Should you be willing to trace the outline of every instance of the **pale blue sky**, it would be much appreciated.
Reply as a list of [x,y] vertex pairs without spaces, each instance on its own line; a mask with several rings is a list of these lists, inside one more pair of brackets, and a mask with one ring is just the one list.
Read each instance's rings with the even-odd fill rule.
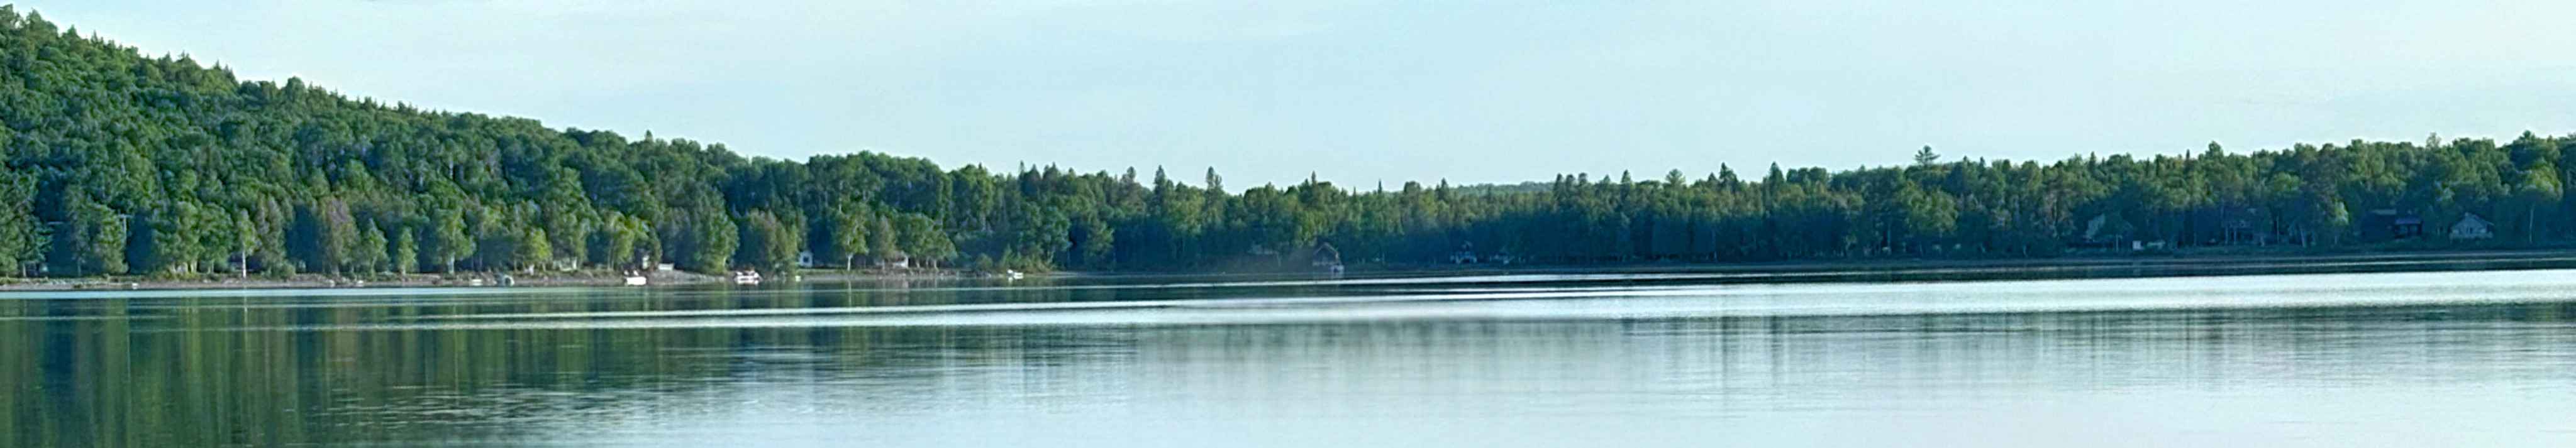
[[1011,1],[992,2],[480,0],[234,1],[19,0],[19,6],[156,54],[183,52],[228,65],[247,78],[296,77],[345,92],[437,108],[539,118],[550,124],[722,142],[747,155],[790,157],[869,150],[1006,169],[1022,161],[1094,170],[1163,165],[1188,181],[1213,164],[1237,187],[1302,179],[1310,171],[1351,186],[1446,178],[1462,183],[1546,180],[1554,173],[1634,171],[1644,178],[1678,167],[1697,177],[1727,162],[1750,174],[1769,162],[1842,168],[1900,163],[1922,144],[1955,156],[2055,159],[2086,152],[2181,153],[2217,139],[2238,150],[2362,138],[2416,141],[2426,135],[2507,137],[2525,130],[2556,134],[2576,130],[2575,2],[2315,1],[2016,1],[1344,2]]

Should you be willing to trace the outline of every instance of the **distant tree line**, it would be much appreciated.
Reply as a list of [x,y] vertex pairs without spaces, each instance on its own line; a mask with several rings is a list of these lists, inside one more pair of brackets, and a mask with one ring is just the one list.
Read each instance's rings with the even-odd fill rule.
[[544,126],[535,120],[433,111],[343,96],[300,81],[246,81],[182,55],[157,58],[0,5],[0,151],[0,272],[37,275],[449,272],[632,267],[650,259],[705,273],[738,268],[790,270],[803,252],[825,266],[889,262],[996,269],[1176,270],[1266,266],[1327,243],[1348,260],[1434,264],[1462,247],[1544,262],[1781,260],[1889,255],[2049,256],[2114,239],[2176,245],[2247,244],[2343,245],[2366,241],[2359,216],[2393,210],[2441,224],[2473,213],[2494,220],[2501,243],[2532,244],[2576,235],[2576,207],[2563,192],[2575,138],[2525,135],[2504,144],[2478,139],[2348,143],[2230,154],[2214,143],[2195,155],[2081,157],[2051,162],[1945,160],[1926,146],[1911,165],[1847,170],[1771,168],[1750,180],[1727,168],[1695,179],[1677,170],[1655,179],[1575,174],[1544,183],[1462,187],[1412,184],[1362,191],[1316,180],[1231,191],[1213,169],[1191,186],[1161,171],[1081,172],[1049,166],[995,172],[973,165],[944,170],[929,161],[870,153],[816,156],[800,162],[738,156],[720,144]]

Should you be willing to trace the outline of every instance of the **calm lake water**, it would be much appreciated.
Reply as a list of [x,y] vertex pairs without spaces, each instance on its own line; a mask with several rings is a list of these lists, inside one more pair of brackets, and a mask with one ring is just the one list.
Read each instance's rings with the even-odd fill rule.
[[0,446],[1101,446],[2576,446],[2576,271],[2530,270],[2129,279],[1759,285],[1697,275],[1555,275],[1349,280],[1102,280],[1017,283],[946,282],[782,285],[751,289],[461,289],[0,294]]

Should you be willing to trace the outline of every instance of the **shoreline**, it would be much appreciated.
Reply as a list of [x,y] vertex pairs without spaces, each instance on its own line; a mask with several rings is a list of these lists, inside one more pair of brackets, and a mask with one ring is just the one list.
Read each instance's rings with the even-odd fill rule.
[[[363,277],[339,277],[314,274],[302,274],[285,278],[256,276],[195,279],[143,278],[13,278],[0,285],[0,292],[160,290],[323,289],[459,287],[464,288],[517,287],[624,286],[624,275],[604,272],[556,272],[531,275],[512,273],[480,273],[464,275],[429,274],[387,275]],[[803,270],[793,275],[804,281],[840,281],[968,278],[960,272],[947,270],[887,271],[818,270]],[[646,274],[650,287],[731,284],[731,278],[681,271],[655,271]],[[512,277],[511,285],[500,285],[498,279],[506,274]]]
[[[1570,265],[1425,265],[1354,269],[1345,278],[1632,274],[1692,276],[1695,280],[1731,283],[1788,283],[1878,281],[1901,282],[1919,281],[2169,277],[2317,273],[2409,272],[2576,268],[2576,249],[2522,249],[2313,254],[2222,254],[2098,255],[2055,258],[1982,259],[1874,259],[1812,260],[1736,263],[1647,262]],[[623,286],[623,274],[584,271],[514,275],[511,286],[498,285],[499,273],[474,275],[414,274],[355,278],[306,274],[285,278],[272,277],[184,279],[115,278],[11,279],[0,285],[0,292],[386,288]],[[1331,275],[1311,272],[1068,271],[1028,275],[1030,279],[1057,280],[1187,278],[1193,279],[1307,277]],[[817,269],[798,271],[791,280],[769,279],[773,283],[982,279],[981,275],[957,270],[855,271]],[[651,287],[731,284],[728,277],[679,271],[648,272]]]
[[[2251,253],[2224,254],[2094,255],[2054,258],[1969,259],[1876,259],[1804,260],[1737,263],[1643,262],[1572,265],[1439,265],[1352,269],[1348,278],[1633,274],[1694,276],[1696,280],[1729,283],[1767,283],[1982,280],[2171,277],[2321,273],[2412,272],[2576,268],[2576,249],[2516,249],[2512,250],[2457,250],[2315,254]],[[1140,279],[1161,278],[1264,278],[1288,276],[1309,277],[1329,274],[1296,271],[1254,272],[1076,272],[1045,274],[1057,278]]]

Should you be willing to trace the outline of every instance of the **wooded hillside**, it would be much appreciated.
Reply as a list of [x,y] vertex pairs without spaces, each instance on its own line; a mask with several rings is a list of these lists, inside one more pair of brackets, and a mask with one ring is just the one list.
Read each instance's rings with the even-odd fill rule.
[[[665,260],[690,270],[787,269],[802,251],[829,265],[903,259],[945,266],[1032,269],[1212,269],[1295,265],[1324,243],[1352,262],[1441,263],[1463,247],[1545,263],[1661,259],[1723,261],[1880,256],[2052,256],[2083,245],[2356,244],[2396,238],[2444,239],[2447,228],[2471,213],[2492,221],[2496,244],[2531,244],[2563,239],[2576,230],[2562,171],[2576,138],[2525,135],[2505,143],[2476,139],[2344,143],[2231,154],[2214,143],[2194,155],[2077,157],[2048,163],[1946,159],[1923,147],[1913,165],[1840,171],[1772,168],[1751,180],[1729,170],[1698,176],[1567,175],[1539,185],[1469,188],[1409,183],[1360,191],[1321,181],[1231,191],[1212,169],[1190,186],[1153,171],[1083,172],[1050,166],[995,173],[977,165],[944,169],[926,160],[867,153],[787,161],[739,156],[720,144],[545,126],[536,120],[434,111],[338,94],[300,81],[246,81],[185,56],[154,57],[0,6],[0,154],[0,274],[57,275],[232,273],[238,258],[254,273],[360,273],[632,266],[638,259]],[[2411,218],[2427,230],[2416,237],[2394,227]]]

